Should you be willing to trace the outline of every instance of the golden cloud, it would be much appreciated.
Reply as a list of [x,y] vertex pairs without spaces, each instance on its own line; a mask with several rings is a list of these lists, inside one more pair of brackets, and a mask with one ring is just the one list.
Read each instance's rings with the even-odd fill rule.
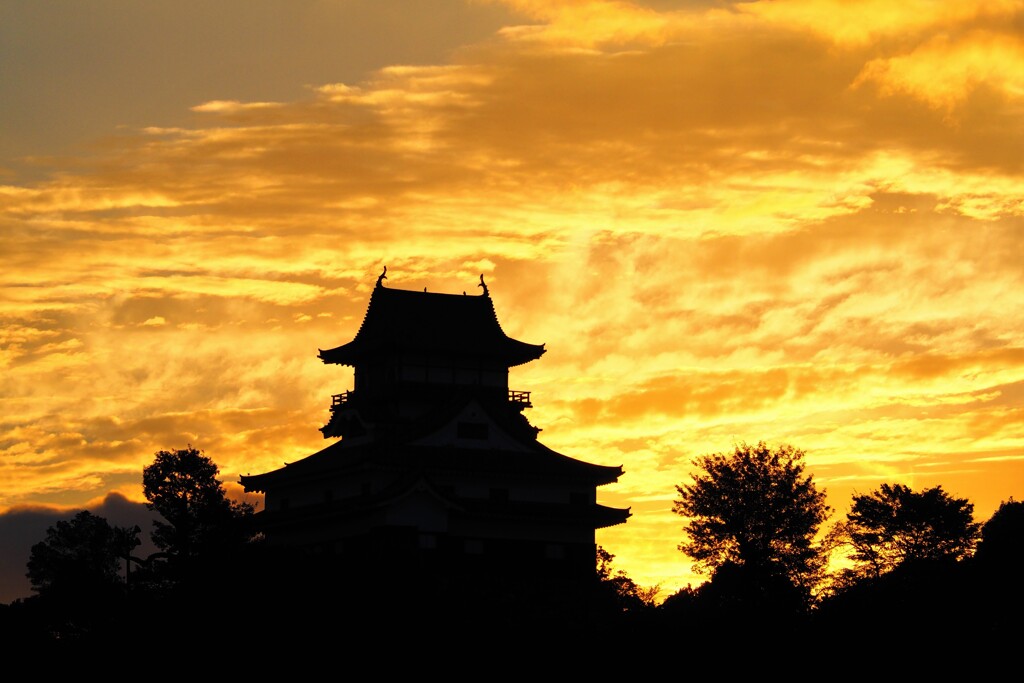
[[977,30],[955,41],[946,36],[936,36],[907,54],[871,60],[854,82],[854,86],[869,82],[876,82],[885,95],[905,93],[922,100],[931,106],[952,115],[977,88],[985,88],[1019,106],[1024,94],[1024,49],[1019,36]]

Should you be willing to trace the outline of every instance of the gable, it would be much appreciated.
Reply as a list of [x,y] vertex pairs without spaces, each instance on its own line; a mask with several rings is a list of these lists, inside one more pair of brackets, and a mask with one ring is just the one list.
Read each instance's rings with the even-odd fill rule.
[[448,521],[450,504],[438,498],[425,482],[420,481],[409,491],[404,495],[390,502],[383,510],[383,520],[385,524],[397,526],[409,526],[424,531],[443,533],[448,532]]
[[535,449],[531,445],[513,436],[475,400],[470,400],[448,420],[435,430],[411,442],[414,446],[442,447],[475,450],[496,450],[518,452],[529,452]]

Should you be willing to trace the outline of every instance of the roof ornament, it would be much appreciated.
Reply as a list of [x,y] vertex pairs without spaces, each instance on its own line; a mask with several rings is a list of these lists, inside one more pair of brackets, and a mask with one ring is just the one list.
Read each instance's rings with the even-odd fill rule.
[[387,268],[385,264],[383,271],[379,276],[376,282],[376,287],[383,287],[382,281],[388,278],[386,276]]
[[480,276],[480,283],[478,286],[482,287],[484,296],[489,296],[489,291],[487,286],[484,280],[484,276],[482,273]]

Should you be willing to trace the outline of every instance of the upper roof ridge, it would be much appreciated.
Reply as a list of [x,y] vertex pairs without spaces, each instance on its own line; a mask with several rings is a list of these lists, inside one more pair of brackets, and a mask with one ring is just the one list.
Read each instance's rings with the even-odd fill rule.
[[545,351],[543,344],[530,344],[511,338],[503,331],[483,273],[478,285],[484,292],[478,296],[432,293],[385,287],[387,266],[378,277],[367,308],[355,337],[348,343],[332,349],[319,349],[319,356],[324,362],[351,365],[366,354],[384,351],[391,353],[399,349],[460,354],[467,356],[488,357],[509,367],[522,364],[540,357]]

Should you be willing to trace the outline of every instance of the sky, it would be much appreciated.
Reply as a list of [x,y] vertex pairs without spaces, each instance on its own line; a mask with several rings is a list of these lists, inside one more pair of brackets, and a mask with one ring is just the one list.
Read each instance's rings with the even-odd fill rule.
[[597,540],[636,583],[670,592],[704,581],[678,549],[684,520],[671,512],[677,486],[689,483],[695,457],[758,442],[796,446],[839,521],[856,496],[889,482],[943,490],[973,503],[977,522],[1024,489],[1024,0],[776,0],[771,2],[540,0],[218,0],[108,0],[104,3],[0,1],[0,602],[30,594],[23,563],[48,524],[82,509],[110,512],[112,523],[142,509],[141,472],[157,451],[195,446],[216,462],[229,494],[239,496],[238,475],[262,473],[321,450],[332,395],[351,388],[351,369],[321,363],[316,354],[353,338],[384,265],[392,288],[475,294],[482,273],[506,334],[548,348],[544,357],[510,371],[510,388],[533,392],[527,415],[544,444],[572,458],[625,468],[618,482],[599,488],[598,502],[632,510],[627,524],[597,531]]

